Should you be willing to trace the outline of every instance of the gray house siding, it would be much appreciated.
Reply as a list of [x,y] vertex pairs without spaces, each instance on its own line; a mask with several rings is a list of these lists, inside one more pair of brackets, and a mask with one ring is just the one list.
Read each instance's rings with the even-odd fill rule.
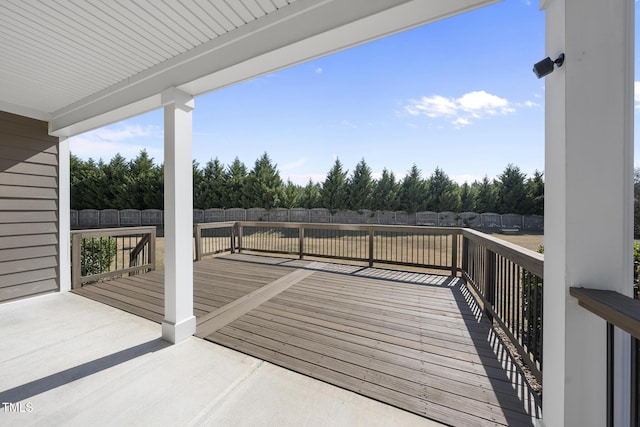
[[0,302],[59,290],[58,267],[58,139],[48,135],[47,123],[0,111]]

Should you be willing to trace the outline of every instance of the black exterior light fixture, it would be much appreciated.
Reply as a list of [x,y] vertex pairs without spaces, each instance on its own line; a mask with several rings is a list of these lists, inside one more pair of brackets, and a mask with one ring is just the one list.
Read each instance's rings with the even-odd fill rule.
[[546,58],[533,65],[533,71],[536,76],[540,79],[553,72],[555,66],[560,67],[563,65],[565,56],[564,54],[560,54],[557,59],[553,60],[549,57]]

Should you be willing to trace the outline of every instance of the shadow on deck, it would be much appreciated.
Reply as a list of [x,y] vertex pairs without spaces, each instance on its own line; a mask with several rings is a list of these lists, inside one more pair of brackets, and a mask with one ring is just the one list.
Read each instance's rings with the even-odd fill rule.
[[[461,279],[448,276],[281,258],[235,254],[194,263],[194,309],[198,322],[197,336],[309,376],[437,421],[451,425],[497,426],[532,426],[532,418],[540,417],[540,402],[531,390]],[[140,276],[123,278],[78,289],[76,293],[158,322],[163,320],[163,271],[156,271]]]

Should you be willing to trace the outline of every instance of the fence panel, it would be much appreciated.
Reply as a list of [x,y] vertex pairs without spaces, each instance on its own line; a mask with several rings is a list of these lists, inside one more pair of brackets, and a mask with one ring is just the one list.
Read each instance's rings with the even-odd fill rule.
[[394,224],[401,225],[414,225],[415,223],[415,214],[411,214],[411,215],[406,212],[402,211],[396,211],[395,214],[395,220]]
[[78,211],[73,209],[70,212],[70,226],[73,230],[73,228],[77,228],[79,224],[78,223]]
[[163,225],[163,211],[155,209],[149,209],[141,211],[141,225],[152,225],[159,226]]
[[464,212],[460,214],[459,225],[463,227],[481,227],[481,215],[473,212]]
[[457,213],[449,212],[442,212],[438,214],[438,223],[440,227],[454,227],[458,226],[458,215]]
[[378,211],[377,215],[379,224],[390,225],[395,224],[396,222],[395,218],[396,214],[394,211]]
[[501,216],[502,220],[502,227],[512,229],[521,229],[523,221],[522,219],[522,215],[514,214],[504,214]]
[[289,222],[289,209],[281,208],[277,208],[267,211],[265,218],[266,221],[275,222]]
[[484,213],[480,215],[481,217],[481,221],[482,227],[495,228],[501,228],[502,224],[501,215],[493,213]]
[[332,222],[338,224],[362,224],[366,223],[366,217],[364,212],[360,212],[348,210],[339,211],[334,214],[332,218]]
[[266,221],[266,210],[262,208],[251,208],[246,210],[246,220],[249,221]]
[[[463,212],[464,213],[424,211],[412,214],[402,211],[393,212],[364,210],[360,212],[352,211],[338,211],[332,215],[327,209],[315,208],[310,210],[302,208],[277,208],[270,210],[259,208],[244,209],[240,208],[225,209],[215,208],[205,210],[193,209],[193,224],[214,222],[237,221],[287,222],[353,224],[412,225],[427,226],[504,228],[506,229],[544,231],[544,216],[523,216],[515,214],[507,214]],[[70,210],[71,227],[75,229],[106,228],[125,226],[163,225],[163,211],[154,209],[142,210],[127,209],[119,211],[112,209],[99,210],[85,209],[81,210]]]
[[416,212],[416,225],[425,226],[439,226],[438,219],[438,213],[431,211]]
[[378,218],[377,211],[368,210],[364,210],[362,211],[364,218],[364,222],[362,223],[369,224],[378,224]]
[[132,209],[129,209],[120,211],[120,226],[138,226],[142,225],[141,218],[141,211]]
[[327,209],[321,208],[315,208],[310,210],[310,223],[331,223],[332,221],[331,214]]
[[225,221],[246,221],[247,217],[246,212],[246,210],[241,208],[231,208],[225,210]]
[[84,209],[80,211],[79,210],[78,223],[79,228],[100,228],[100,215],[98,210],[92,209]]
[[225,213],[224,209],[220,209],[219,208],[215,209],[209,209],[205,210],[204,217],[204,222],[208,223],[215,222],[221,222],[225,221]]
[[535,215],[531,216],[523,216],[523,228],[526,230],[531,230],[542,231],[544,228],[544,216]]
[[195,224],[204,222],[204,210],[198,209],[193,209],[193,223]]
[[300,208],[294,208],[289,210],[290,214],[290,221],[293,222],[310,222],[310,213],[308,209]]

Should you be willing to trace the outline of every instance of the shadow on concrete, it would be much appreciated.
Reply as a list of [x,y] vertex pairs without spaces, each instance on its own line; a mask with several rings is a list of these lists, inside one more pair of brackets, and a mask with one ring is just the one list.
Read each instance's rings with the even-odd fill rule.
[[169,343],[158,338],[94,360],[73,367],[65,370],[30,382],[4,391],[0,392],[0,402],[19,402],[49,391],[97,373],[142,356],[151,353],[161,350],[171,345]]

